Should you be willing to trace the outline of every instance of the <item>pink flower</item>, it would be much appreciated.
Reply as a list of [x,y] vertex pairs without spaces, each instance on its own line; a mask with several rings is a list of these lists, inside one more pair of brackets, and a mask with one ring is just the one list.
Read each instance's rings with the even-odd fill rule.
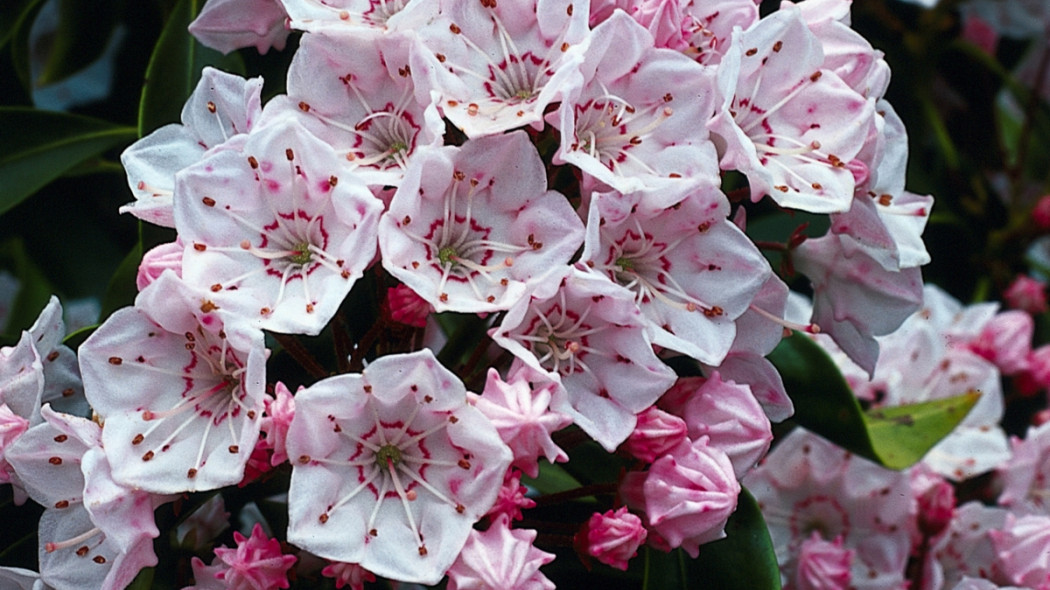
[[793,582],[789,587],[795,590],[845,590],[850,587],[851,577],[851,563],[854,551],[843,547],[843,540],[840,535],[830,542],[824,539],[815,530],[811,536],[802,543],[799,551],[798,564]]
[[[261,77],[248,80],[205,66],[200,81],[182,110],[181,124],[171,124],[160,128],[129,146],[121,155],[121,163],[125,168],[135,201],[122,207],[120,211],[165,227],[174,227],[173,200],[176,173],[199,161],[209,151],[239,147],[261,113],[261,93],[263,82]],[[273,0],[255,0],[269,2]]]
[[684,52],[688,55],[693,55],[699,63],[707,65],[717,65],[731,45],[730,41],[734,28],[738,27],[743,30],[747,30],[759,20],[758,0],[689,0],[683,8],[686,20],[686,29],[689,35],[689,48]]
[[455,2],[441,4],[441,15],[419,28],[418,34],[426,47],[412,62],[413,71],[428,74],[428,82],[444,116],[469,138],[496,134],[527,125],[542,130],[544,110],[580,85],[579,69],[583,54],[581,50],[587,36],[587,3],[582,0],[542,0],[528,3],[506,2],[501,3]]
[[1042,230],[1050,230],[1050,195],[1043,195],[1037,202],[1032,211],[1032,217],[1033,221],[1038,228]]
[[686,435],[687,429],[686,423],[680,417],[667,413],[653,405],[638,414],[636,427],[621,447],[622,449],[640,460],[650,463],[669,452],[687,439]]
[[236,483],[242,479],[244,466],[257,441],[263,408],[266,351],[261,332],[244,331],[220,321],[208,294],[195,291],[169,271],[137,295],[136,306],[115,311],[80,347],[79,353],[86,394],[96,412],[104,418],[103,443],[118,483],[159,493],[208,490]]
[[[841,560],[843,549],[854,551],[850,567],[853,585],[858,589],[905,588],[904,571],[911,548],[911,539],[916,526],[915,506],[907,475],[884,468],[854,455],[801,428],[796,428],[774,448],[761,464],[744,478],[743,483],[754,495],[762,509],[781,568],[790,580],[801,565],[802,546],[816,533],[829,544],[840,537],[843,545],[835,551]],[[833,549],[825,544],[823,551]]]
[[858,94],[830,70],[823,69],[824,56],[819,40],[809,29],[797,7],[785,7],[760,21],[750,29],[734,33],[732,43],[718,68],[718,86],[723,102],[706,126],[724,142],[721,158],[721,168],[739,170],[748,177],[754,202],[767,193],[780,205],[819,213],[841,212],[849,208],[856,182],[849,165],[862,148],[866,134],[858,132],[872,124],[875,103]]
[[729,203],[719,190],[692,193],[688,199],[667,207],[631,206],[631,199],[612,193],[596,194],[591,200],[584,251],[580,259],[588,268],[633,291],[636,301],[652,331],[654,344],[687,354],[709,365],[718,365],[728,352],[736,333],[735,319],[742,315],[771,273],[768,263],[748,237],[725,218]]
[[644,478],[639,497],[633,494],[624,496],[629,505],[645,514],[649,528],[660,536],[672,548],[681,547],[694,559],[698,554],[700,545],[725,537],[725,526],[729,517],[736,508],[740,485],[736,479],[729,459],[720,449],[708,445],[706,437],[694,442],[686,441],[653,463],[647,472],[631,474],[624,482],[627,486],[637,485],[637,480]]
[[242,151],[217,151],[179,174],[176,185],[180,198],[175,201],[176,225],[186,248],[183,260],[183,280],[212,293],[212,302],[227,313],[241,316],[253,326],[278,332],[316,334],[327,324],[355,282],[374,258],[378,219],[383,206],[355,176],[345,173],[331,149],[285,116],[248,135]]
[[4,457],[5,450],[29,428],[29,420],[13,412],[6,403],[0,403],[0,483],[11,483],[13,471]]
[[282,51],[290,31],[285,26],[287,15],[279,0],[208,0],[199,14],[187,29],[203,45],[227,54],[237,49],[254,45],[260,54],[264,54],[272,47]]
[[583,86],[568,93],[556,112],[547,115],[546,120],[560,131],[562,139],[554,162],[571,164],[582,170],[588,183],[595,180],[621,193],[644,191],[647,199],[660,207],[672,206],[697,188],[719,186],[715,150],[706,129],[691,122],[709,119],[714,99],[712,72],[673,50],[654,48],[651,34],[625,13],[617,12],[594,29],[581,70]]
[[245,537],[239,531],[234,531],[234,541],[238,544],[236,548],[219,547],[214,550],[216,558],[212,565],[217,565],[221,562],[225,567],[216,574],[216,578],[224,581],[225,587],[231,590],[248,590],[289,588],[288,571],[298,559],[294,556],[283,554],[278,540],[266,536],[260,524],[256,522],[249,537]]
[[557,384],[552,397],[552,409],[571,416],[576,424],[610,452],[628,437],[634,429],[637,414],[655,402],[674,382],[674,373],[654,354],[647,329],[629,291],[596,274],[575,270],[560,282],[557,292],[546,298],[535,297],[521,301],[508,312],[501,324],[490,332],[494,341],[517,357],[517,362],[545,375]]
[[511,377],[509,382],[504,382],[495,369],[490,367],[482,396],[473,398],[473,405],[492,422],[502,439],[515,455],[511,466],[522,470],[532,478],[538,475],[537,457],[542,455],[551,463],[568,461],[568,455],[552,441],[551,434],[573,422],[569,416],[549,409],[555,384],[551,382],[541,382],[533,386],[529,381],[526,371],[517,371]]
[[47,404],[40,410],[44,421],[30,429],[8,449],[7,456],[32,498],[46,508],[40,522],[39,543],[41,579],[53,588],[99,588],[105,590],[119,590],[128,586],[141,569],[157,563],[152,540],[159,535],[153,516],[155,508],[168,499],[134,488],[121,485],[112,478],[112,464],[101,446],[101,429],[98,424],[86,419],[54,412]]
[[972,351],[996,365],[1003,375],[1012,375],[1028,369],[1028,358],[1031,352],[1032,337],[1034,332],[1034,321],[1027,311],[1012,310],[996,314],[983,328],[977,338],[970,342],[969,347]]
[[555,556],[537,549],[532,544],[536,536],[536,531],[521,529],[511,529],[509,517],[504,516],[495,520],[485,532],[471,530],[465,545],[454,563],[448,570],[448,590],[460,590],[490,588],[498,588],[502,590],[552,590],[556,587],[539,571],[539,567],[553,560]]
[[1018,275],[1002,295],[1010,307],[1021,310],[1033,315],[1044,313],[1048,308],[1046,290],[1046,284],[1027,275]]
[[264,397],[264,416],[260,424],[260,431],[265,433],[265,446],[274,451],[271,460],[271,465],[276,466],[288,460],[286,448],[287,432],[294,417],[295,409],[294,398],[288,388],[281,381],[275,384],[274,398]]
[[417,328],[425,328],[427,324],[427,318],[434,310],[433,306],[406,285],[400,283],[397,287],[389,287],[383,309],[389,315],[389,319],[398,323]]
[[337,589],[349,586],[351,590],[364,590],[364,582],[375,582],[376,578],[372,573],[366,570],[358,564],[339,562],[330,562],[321,572],[323,576],[328,577],[335,578],[335,584]]
[[685,387],[692,392],[678,411],[688,426],[688,437],[694,441],[706,436],[709,445],[725,452],[733,465],[734,472],[738,478],[742,477],[766,454],[773,439],[770,422],[748,387],[729,380],[724,382],[719,372],[715,370],[709,378],[698,383],[696,379],[680,378],[676,387]]
[[171,270],[181,278],[181,271],[183,252],[186,246],[177,238],[172,242],[164,243],[154,247],[145,253],[140,263],[136,279],[136,285],[139,291],[154,281],[166,270]]
[[532,508],[537,504],[525,496],[528,491],[527,487],[520,482],[521,472],[512,468],[505,474],[503,484],[500,489],[499,494],[493,506],[486,515],[494,519],[506,514],[512,521],[523,520],[522,509]]
[[1039,590],[1050,590],[1050,515],[1043,514],[1018,516],[1011,513],[1006,515],[1005,522],[1001,530],[993,530],[988,532],[997,553],[998,563],[1005,578],[1014,584]]
[[466,391],[457,377],[438,363],[429,349],[413,353],[381,356],[358,374],[343,374],[322,380],[296,394],[296,411],[288,435],[287,449],[293,464],[289,493],[289,542],[328,560],[356,563],[382,577],[425,584],[436,583],[460,553],[474,523],[492,508],[512,456],[487,419],[466,401]]
[[1020,513],[1040,513],[1050,515],[1050,425],[1044,424],[1036,427],[1029,427],[1024,439],[1012,438],[1012,456],[998,467],[998,475],[1002,488],[998,503]]
[[629,512],[625,505],[618,509],[593,514],[577,535],[577,542],[585,549],[587,554],[614,568],[627,571],[628,561],[637,555],[637,550],[646,540],[647,532],[640,518]]
[[413,72],[410,55],[421,50],[414,35],[334,34],[305,34],[288,70],[288,95],[276,97],[267,107],[289,111],[307,128],[337,153],[341,164],[354,170],[355,175],[372,188],[400,185],[408,166],[421,146],[441,146],[444,124],[431,100],[425,72]]
[[977,502],[969,502],[957,508],[947,530],[933,542],[925,568],[927,579],[943,580],[943,588],[951,588],[967,576],[986,578],[996,578],[999,572],[997,561],[997,550],[994,546],[990,532],[1004,527],[1009,512],[1002,508],[985,506]]
[[546,174],[538,154],[523,131],[468,141],[462,148],[446,147],[420,153],[379,224],[379,239],[383,267],[429,302],[438,311],[487,312],[507,309],[565,267],[583,239],[583,225],[565,198],[546,187]]

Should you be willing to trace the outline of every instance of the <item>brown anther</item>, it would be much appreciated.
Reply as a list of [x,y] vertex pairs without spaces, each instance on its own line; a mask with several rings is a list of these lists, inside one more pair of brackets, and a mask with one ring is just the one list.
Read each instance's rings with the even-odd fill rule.
[[462,514],[465,512],[465,506],[457,503],[455,509],[457,513]]
[[294,153],[292,149],[293,148],[286,148],[285,152],[286,158],[286,159],[290,161],[294,160]]
[[570,47],[570,44],[564,41],[560,47],[561,52],[567,52]]
[[138,433],[132,440],[132,445],[137,445],[141,443],[144,439],[144,435],[142,433]]
[[461,29],[455,23],[451,23],[453,24],[450,24],[449,29],[453,34],[457,34],[457,35],[461,33]]
[[194,243],[194,249],[199,252],[204,252],[207,248],[206,244]]
[[62,443],[68,440],[68,436],[65,434],[59,434],[54,437],[53,440],[58,443]]
[[783,44],[782,41],[778,40],[773,46],[773,48],[772,48],[774,52],[779,52],[782,48]]
[[298,102],[298,107],[301,111],[305,112],[309,112],[311,108],[309,104],[303,101]]
[[201,303],[200,309],[202,313],[208,313],[218,308],[219,307],[209,300],[206,300]]
[[101,565],[106,563],[106,559],[104,556],[100,555],[96,555],[92,560],[94,562]]
[[321,524],[323,524],[327,523],[329,519],[329,515],[326,513],[322,513],[319,517],[318,519]]
[[298,458],[298,462],[301,464],[306,464],[310,462],[311,460],[310,456],[306,455],[302,455]]
[[60,354],[58,350],[53,351],[47,355],[46,359],[51,362],[52,362],[58,358],[59,354]]
[[372,386],[370,385],[364,385],[363,388],[364,392],[367,393],[371,393],[372,391]]
[[213,292],[217,292],[221,290],[222,290],[222,285],[218,283],[217,283],[210,286],[210,290]]
[[108,361],[110,364],[119,366],[123,363],[122,358],[114,356],[109,358]]
[[428,552],[427,548],[423,545],[422,545],[418,548],[418,552],[420,556],[425,556],[429,553]]
[[187,478],[191,479],[195,478],[198,472],[198,470],[194,468],[190,468],[187,472]]
[[90,549],[86,546],[81,546],[75,551],[76,555],[81,557],[86,556]]
[[249,164],[252,169],[258,169],[259,165],[257,159],[253,156],[249,156],[248,159]]
[[749,56],[754,56],[758,52],[757,48],[749,48],[745,53],[746,56],[751,57]]
[[815,82],[820,79],[822,75],[822,71],[818,71],[816,72],[810,76],[810,81]]
[[61,457],[54,456],[49,458],[48,462],[52,465],[61,465],[63,461]]
[[469,470],[471,467],[471,465],[469,461],[465,459],[460,459],[457,463],[457,465],[461,468],[465,470]]
[[239,446],[237,445],[229,445],[228,450],[231,454],[235,454],[239,453]]
[[207,110],[211,113],[215,113],[217,109],[215,103],[211,101],[208,101],[206,105]]
[[62,509],[66,508],[70,505],[68,500],[59,500],[61,501],[57,501],[54,505],[55,508]]
[[154,452],[151,450],[145,453],[142,457],[142,461],[146,462],[151,460],[154,456]]
[[338,177],[334,176],[330,176],[330,177],[328,181],[329,186],[334,187],[338,184]]

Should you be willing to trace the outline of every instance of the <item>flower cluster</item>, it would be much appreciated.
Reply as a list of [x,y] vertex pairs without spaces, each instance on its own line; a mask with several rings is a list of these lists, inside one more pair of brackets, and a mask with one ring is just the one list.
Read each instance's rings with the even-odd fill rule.
[[[923,297],[919,266],[929,261],[921,237],[933,200],[904,190],[905,126],[884,97],[890,74],[880,52],[849,27],[849,0],[790,1],[761,19],[755,0],[507,1],[210,0],[190,31],[219,50],[283,48],[289,27],[302,33],[281,94],[262,104],[262,82],[206,68],[178,123],[160,128],[127,149],[122,158],[134,199],[121,210],[175,232],[143,257],[134,304],[110,315],[78,349],[79,372],[49,311],[15,348],[0,352],[0,475],[47,508],[41,523],[41,580],[55,588],[122,588],[156,559],[154,509],[194,494],[273,484],[286,495],[288,529],[270,538],[259,525],[191,565],[196,587],[288,587],[290,575],[324,575],[357,589],[373,578],[457,588],[550,588],[541,567],[555,558],[521,522],[536,503],[519,483],[586,446],[624,468],[575,527],[575,546],[582,559],[624,570],[642,546],[697,555],[703,544],[722,538],[745,482],[779,481],[780,474],[755,469],[793,405],[767,356],[788,328],[825,332],[859,369],[878,378],[879,342],[918,309]],[[907,557],[871,535],[912,514],[893,500],[908,484],[864,474],[848,495],[794,507],[794,514],[864,511],[867,520],[807,526],[785,543],[810,558],[789,573],[814,588],[868,564],[878,574]],[[757,243],[746,233],[749,211],[792,209],[828,219],[826,235],[793,234],[784,244]],[[846,485],[860,468],[846,456],[814,448],[791,459],[826,469],[825,485]],[[809,279],[815,297],[811,314],[788,323],[788,284],[796,271]],[[973,340],[968,360],[998,356],[997,333]],[[759,246],[783,252],[786,274],[775,273]],[[1006,440],[974,417],[970,434]],[[967,374],[981,388],[984,373]],[[317,353],[329,341],[336,354]]]

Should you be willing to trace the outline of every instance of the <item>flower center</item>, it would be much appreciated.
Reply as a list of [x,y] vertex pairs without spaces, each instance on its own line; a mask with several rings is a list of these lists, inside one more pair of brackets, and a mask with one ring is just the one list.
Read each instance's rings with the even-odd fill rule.
[[310,243],[308,242],[302,241],[297,243],[291,248],[292,254],[287,257],[288,260],[294,264],[300,265],[304,265],[308,263],[312,260],[312,255],[310,251]]
[[402,457],[402,452],[396,445],[388,443],[382,446],[376,451],[375,458],[376,464],[382,469],[386,469],[388,465],[393,467],[397,467],[401,461]]

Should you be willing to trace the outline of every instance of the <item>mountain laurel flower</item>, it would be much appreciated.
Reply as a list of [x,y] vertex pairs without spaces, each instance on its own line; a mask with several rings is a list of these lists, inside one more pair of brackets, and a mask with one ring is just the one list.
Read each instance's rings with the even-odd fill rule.
[[1026,275],[1018,275],[1011,283],[1003,294],[1004,299],[1010,307],[1024,311],[1034,315],[1045,313],[1048,309],[1046,287],[1046,283]]
[[798,562],[793,582],[789,587],[795,590],[847,590],[850,586],[852,576],[851,563],[854,552],[844,547],[841,535],[831,541],[823,539],[815,530],[810,537],[803,541],[799,550]]
[[572,423],[571,417],[549,408],[555,384],[544,379],[535,385],[530,383],[525,370],[516,371],[507,381],[503,381],[495,369],[490,367],[482,396],[471,396],[472,404],[492,422],[500,436],[514,454],[512,466],[520,469],[531,477],[538,477],[538,456],[542,455],[551,463],[568,461],[568,455],[550,439],[552,433]]
[[626,439],[635,428],[637,414],[653,404],[675,381],[675,373],[658,358],[653,350],[649,332],[630,292],[605,277],[575,269],[558,283],[558,291],[545,298],[535,297],[524,299],[508,311],[501,324],[489,332],[494,341],[517,357],[516,363],[546,375],[557,384],[550,408],[572,417],[575,423],[610,452]]
[[700,63],[706,65],[717,65],[731,45],[731,37],[735,27],[746,30],[759,21],[759,0],[710,0],[703,2],[688,1],[682,8],[684,14],[688,48],[684,49],[685,54],[693,57]]
[[675,50],[654,48],[650,32],[619,10],[593,30],[581,70],[583,85],[563,99],[557,111],[547,115],[546,120],[561,132],[561,141],[554,162],[575,165],[588,177],[623,193],[643,191],[649,200],[660,206],[672,206],[698,187],[719,186],[717,155],[706,129],[694,122],[707,120],[714,109],[714,83],[711,72]]
[[511,529],[509,516],[498,517],[485,531],[471,530],[467,541],[452,567],[448,571],[448,590],[462,590],[486,588],[498,588],[502,590],[552,590],[556,587],[538,568],[554,560],[555,555],[539,550],[533,545],[537,532],[533,530]]
[[1042,590],[1050,588],[1050,515],[1040,514],[1017,515],[1008,513],[1002,529],[988,531],[997,554],[997,563],[1004,578],[1011,583],[1027,588]]
[[680,547],[696,559],[700,545],[726,537],[725,528],[729,517],[735,510],[741,488],[727,455],[718,448],[709,445],[706,437],[695,441],[685,441],[665,455],[657,459],[646,472],[631,472],[623,483],[634,491],[624,496],[629,506],[645,514],[649,529],[672,548]]
[[634,430],[620,448],[641,460],[649,463],[666,454],[681,443],[687,440],[687,427],[685,421],[652,405],[637,415],[637,423]]
[[419,154],[379,224],[379,241],[383,267],[433,305],[436,310],[472,313],[506,310],[567,264],[583,240],[583,224],[566,199],[558,193],[547,190],[543,163],[524,131],[467,141],[462,147],[435,148]]
[[275,98],[276,104],[296,115],[298,120],[339,155],[340,162],[371,187],[396,186],[401,183],[408,165],[419,147],[441,145],[444,125],[431,99],[424,75],[415,75],[410,63],[410,55],[419,41],[411,34],[381,35],[312,34],[303,36],[288,71],[288,95]]
[[503,484],[500,489],[499,494],[493,506],[486,515],[491,519],[497,518],[501,515],[507,515],[512,521],[523,520],[522,510],[535,507],[536,503],[527,497],[528,488],[520,482],[522,472],[511,467],[505,475]]
[[766,260],[747,236],[726,218],[729,202],[719,190],[692,193],[690,198],[666,208],[631,207],[632,212],[623,217],[619,213],[631,201],[614,193],[596,193],[591,200],[584,251],[581,258],[587,269],[605,276],[635,293],[635,300],[652,331],[654,344],[686,354],[706,364],[718,366],[731,348],[736,332],[735,319],[742,315],[772,272]]
[[429,0],[390,0],[379,2],[372,0],[328,0],[321,2],[314,0],[280,0],[289,14],[288,23],[292,29],[314,33],[325,32],[346,35],[369,35],[373,33],[384,33],[416,29],[435,15],[437,11],[437,3]]
[[285,24],[288,18],[280,0],[208,0],[198,15],[188,27],[189,33],[203,45],[227,54],[237,49],[254,46],[260,54],[264,54],[272,47],[279,51],[284,49],[290,31]]
[[365,582],[375,582],[376,578],[373,574],[357,564],[341,562],[330,562],[321,572],[323,576],[335,579],[335,585],[338,590],[348,585],[351,590],[364,590],[364,586]]
[[176,228],[186,246],[182,272],[186,282],[211,291],[213,304],[228,313],[240,315],[254,327],[279,332],[316,335],[330,320],[348,292],[375,255],[377,225],[382,205],[361,181],[345,171],[328,145],[312,136],[288,117],[280,117],[249,135],[241,151],[218,151],[178,175],[176,185],[180,198],[175,201]]
[[128,586],[142,568],[157,564],[152,541],[160,534],[153,517],[155,508],[169,498],[154,495],[136,488],[119,484],[112,478],[112,463],[102,450],[100,425],[87,419],[52,411],[48,404],[39,410],[44,421],[29,430],[9,449],[8,458],[33,499],[45,507],[39,526],[39,548],[41,579],[48,587],[64,590],[87,588],[119,590]]
[[820,41],[808,28],[797,7],[786,7],[763,19],[746,31],[735,31],[729,48],[718,68],[716,82],[723,101],[706,126],[722,140],[721,165],[724,170],[737,169],[748,177],[752,200],[757,201],[767,194],[781,206],[819,213],[843,212],[849,209],[857,183],[850,165],[863,146],[874,112],[874,99],[868,100],[849,87],[833,71],[822,69],[824,57]]
[[223,149],[237,149],[261,114],[261,93],[264,81],[261,77],[248,80],[205,66],[200,81],[182,109],[181,124],[173,123],[160,128],[129,146],[121,155],[121,163],[127,173],[129,185],[136,200],[120,208],[121,213],[129,213],[145,221],[166,227],[174,227],[173,200],[176,173],[198,162],[205,154]]
[[438,582],[463,548],[475,522],[488,512],[496,498],[513,456],[488,420],[468,402],[465,388],[456,376],[440,365],[429,349],[413,353],[381,356],[358,374],[337,375],[320,381],[296,394],[296,411],[288,435],[288,450],[293,467],[289,492],[289,542],[323,558],[359,564],[378,576],[430,585]]
[[538,0],[531,2],[442,2],[440,15],[417,32],[426,48],[413,60],[413,71],[428,72],[433,93],[444,116],[469,138],[498,134],[527,125],[542,130],[544,111],[580,83],[579,68],[587,38],[587,2],[580,0]]
[[279,382],[274,385],[274,397],[268,397],[264,398],[265,411],[260,424],[260,431],[265,434],[265,446],[273,451],[271,459],[271,465],[276,466],[288,460],[286,448],[287,432],[294,417],[295,407],[294,397],[284,383]]
[[236,548],[218,547],[214,550],[216,558],[213,565],[221,563],[225,567],[216,573],[215,577],[223,581],[226,588],[232,590],[248,590],[282,588],[289,588],[288,571],[298,559],[294,556],[282,553],[280,543],[277,539],[267,537],[258,522],[254,524],[250,537],[246,537],[236,530],[233,535]]
[[266,351],[262,333],[224,325],[208,298],[212,293],[195,291],[168,271],[138,295],[135,306],[116,311],[81,345],[79,354],[88,401],[105,422],[103,444],[112,466],[114,479],[127,486],[160,493],[210,490],[240,482],[246,461],[255,446],[264,407]]
[[177,276],[181,277],[182,258],[185,246],[177,237],[175,241],[159,244],[144,253],[137,272],[136,285],[139,291],[158,278],[166,270],[172,270]]
[[577,535],[576,544],[584,549],[587,555],[595,558],[600,562],[623,571],[627,570],[629,560],[636,557],[638,548],[646,541],[647,533],[640,517],[629,512],[625,505],[615,510],[609,510],[603,513],[594,513]]

